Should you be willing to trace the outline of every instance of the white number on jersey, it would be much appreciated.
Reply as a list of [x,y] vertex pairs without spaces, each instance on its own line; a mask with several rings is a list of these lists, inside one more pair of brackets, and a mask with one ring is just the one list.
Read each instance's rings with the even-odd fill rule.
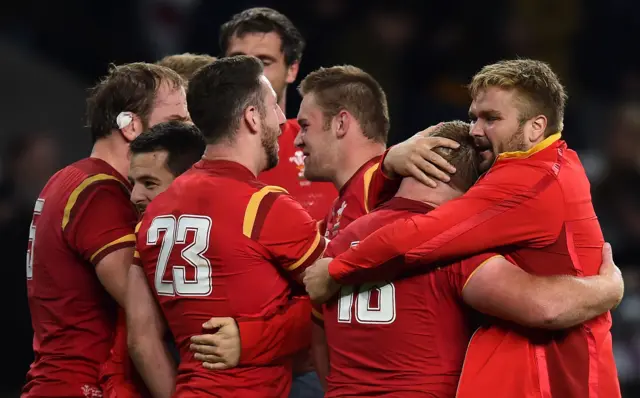
[[[164,232],[155,272],[155,288],[158,295],[171,296],[177,295],[182,296],[205,296],[210,294],[212,290],[212,273],[210,261],[202,255],[207,251],[210,237],[211,223],[210,217],[191,215],[182,215],[177,221],[173,215],[155,217],[147,231],[147,245],[157,245],[160,237],[160,231]],[[186,244],[189,230],[193,232],[193,242],[181,251],[182,264],[169,264],[169,259],[175,244]],[[187,266],[194,271],[194,277],[188,279]],[[167,267],[171,268],[171,279],[165,278]]]
[[[353,307],[355,304],[355,312],[356,322],[363,324],[389,324],[394,322],[396,316],[395,287],[393,283],[386,283],[371,283],[362,285],[356,288],[352,286],[343,286],[340,292],[340,296],[338,304],[338,322],[343,323],[352,323],[352,318]],[[355,302],[354,301],[354,292],[355,294]]]
[[26,262],[26,270],[27,280],[31,280],[33,277],[33,263],[35,243],[36,231],[36,227],[35,223],[36,219],[41,213],[43,209],[45,200],[38,198],[35,203],[32,220],[30,226],[27,251]]

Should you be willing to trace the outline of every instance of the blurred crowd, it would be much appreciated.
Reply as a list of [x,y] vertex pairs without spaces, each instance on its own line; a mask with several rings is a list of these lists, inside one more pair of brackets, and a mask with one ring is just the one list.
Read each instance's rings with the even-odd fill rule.
[[[625,396],[640,396],[640,160],[640,56],[635,41],[640,35],[640,2],[633,0],[483,0],[398,0],[392,1],[338,0],[274,1],[163,0],[61,1],[27,0],[5,3],[0,18],[0,80],[6,92],[0,108],[3,123],[0,132],[0,232],[4,266],[3,304],[5,355],[11,365],[1,376],[0,391],[19,388],[32,357],[30,324],[24,271],[27,239],[33,204],[42,186],[59,167],[87,155],[91,140],[83,120],[85,92],[105,72],[110,62],[154,61],[168,54],[191,52],[218,55],[218,27],[233,14],[251,6],[270,6],[288,15],[308,40],[299,77],[321,66],[352,63],[372,74],[388,93],[392,124],[390,145],[438,121],[466,118],[469,99],[464,85],[482,65],[504,58],[522,56],[548,61],[570,92],[563,136],[579,153],[592,182],[594,204],[607,240],[613,244],[616,262],[623,270],[626,283],[625,299],[614,313],[614,349]],[[295,117],[300,100],[293,86],[288,94],[287,117]]]

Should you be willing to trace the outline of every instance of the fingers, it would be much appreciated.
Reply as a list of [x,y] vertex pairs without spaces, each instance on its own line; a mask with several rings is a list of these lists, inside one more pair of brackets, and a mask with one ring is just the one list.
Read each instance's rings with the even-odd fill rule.
[[450,181],[449,175],[440,169],[432,163],[431,159],[438,155],[432,152],[427,156],[428,160],[422,157],[418,157],[413,163],[413,165],[417,166],[422,172],[432,179],[436,179],[445,183]]
[[214,329],[222,327],[234,322],[233,318],[225,317],[214,317],[209,320],[201,326],[205,329]]
[[[435,181],[427,176],[424,171],[422,171],[418,166],[411,164],[408,170],[411,176],[419,181],[423,184],[432,188],[435,188],[437,185]],[[428,165],[429,162],[424,161]],[[427,167],[429,166],[424,166]]]
[[219,346],[221,342],[219,337],[215,335],[209,334],[204,335],[192,336],[190,340],[192,343],[197,344],[209,346]]
[[453,140],[447,138],[441,137],[428,137],[429,145],[430,143],[431,148],[440,147],[455,149],[459,148],[460,144],[457,142]]
[[449,173],[455,173],[457,169],[446,160],[446,159],[436,152],[430,149],[424,147],[418,148],[418,154],[422,157],[441,170],[445,171]]
[[222,370],[229,369],[232,367],[222,362],[213,362],[215,363],[203,362],[203,367],[209,370]]
[[198,344],[190,344],[190,348],[189,346],[190,351],[196,353],[195,355],[214,355],[218,356],[220,354],[220,350],[219,347],[215,346]]
[[194,353],[194,358],[198,361],[209,363],[213,363],[224,362],[224,358],[222,356],[216,355],[212,355],[210,354],[208,355],[197,353],[195,355]]

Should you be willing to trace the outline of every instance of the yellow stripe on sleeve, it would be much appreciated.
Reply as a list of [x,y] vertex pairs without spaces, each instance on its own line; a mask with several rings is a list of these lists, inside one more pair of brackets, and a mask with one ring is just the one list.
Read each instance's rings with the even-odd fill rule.
[[90,262],[94,262],[92,261],[102,252],[112,246],[123,243],[128,242],[135,242],[136,240],[135,234],[128,234],[105,245],[95,252],[90,258]]
[[314,308],[312,308],[312,316],[313,316],[318,319],[322,321],[324,320],[324,318],[323,313],[322,313]]
[[243,223],[243,233],[246,237],[251,238],[253,229],[261,202],[267,194],[279,192],[284,193],[288,193],[285,189],[277,186],[265,186],[257,192],[252,195],[246,208]]
[[291,266],[287,267],[287,271],[292,271],[296,269],[300,266],[305,263],[318,247],[322,238],[319,231],[318,231],[314,240],[312,244],[305,254],[297,261],[293,264]]
[[364,174],[364,204],[365,212],[368,213],[370,212],[368,203],[369,195],[369,190],[372,179],[375,172],[380,166],[380,163],[376,163],[376,164],[370,167]]
[[135,228],[134,233],[137,235],[141,227],[142,223],[143,222],[138,222]]
[[140,255],[137,249],[136,251],[135,249],[134,254],[134,258],[140,259]]
[[469,276],[466,280],[461,290],[462,292],[468,283],[478,270],[491,260],[497,258],[505,258],[501,255],[495,255],[491,257],[482,262]]
[[71,211],[76,203],[79,196],[84,190],[92,184],[98,182],[103,181],[114,180],[120,182],[116,177],[106,174],[97,174],[86,179],[74,189],[69,197],[65,206],[62,221],[62,229],[64,230],[68,224],[70,220]]

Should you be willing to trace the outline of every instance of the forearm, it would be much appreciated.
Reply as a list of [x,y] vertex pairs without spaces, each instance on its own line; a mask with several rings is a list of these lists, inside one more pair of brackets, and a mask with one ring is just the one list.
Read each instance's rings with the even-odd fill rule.
[[139,338],[134,337],[130,337],[129,342],[129,353],[140,375],[154,398],[170,398],[174,392],[176,376],[176,366],[166,346],[160,338],[152,339],[144,336]]
[[461,257],[466,257],[501,246],[525,243],[533,247],[545,245],[557,238],[562,220],[562,210],[546,204],[552,203],[558,193],[552,179],[542,178],[542,182],[552,185],[536,184],[536,190],[521,185],[511,186],[497,183],[478,185],[463,196],[449,202],[427,214],[417,215],[407,220],[399,220],[380,229],[335,259],[329,266],[330,275],[340,284],[354,284],[394,278],[400,274],[418,269],[426,270]]
[[531,326],[549,329],[562,329],[575,326],[593,318],[613,308],[619,301],[621,293],[619,288],[605,281],[599,276],[581,278],[563,275],[564,276],[535,277],[538,283],[532,284],[529,290],[530,297],[535,298],[536,305],[541,316],[536,323]]
[[268,365],[288,358],[303,349],[308,348],[310,344],[311,326],[310,316],[311,306],[309,299],[305,297],[292,299],[289,305],[268,319],[238,319],[237,321],[240,332],[241,350],[240,365]]

